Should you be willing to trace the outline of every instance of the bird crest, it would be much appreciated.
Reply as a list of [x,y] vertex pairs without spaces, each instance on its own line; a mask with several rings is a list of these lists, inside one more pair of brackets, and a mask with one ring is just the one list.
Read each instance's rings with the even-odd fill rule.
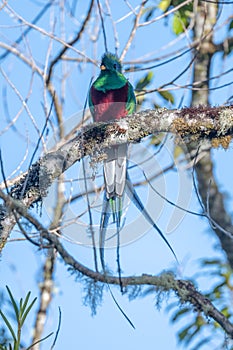
[[121,72],[122,70],[122,66],[120,61],[117,55],[113,54],[108,52],[109,53],[105,53],[102,57],[101,66],[100,65],[101,70],[105,70],[116,71]]

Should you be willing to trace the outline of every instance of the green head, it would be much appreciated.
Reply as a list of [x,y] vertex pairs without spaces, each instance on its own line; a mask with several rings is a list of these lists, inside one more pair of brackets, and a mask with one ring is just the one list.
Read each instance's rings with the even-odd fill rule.
[[118,57],[115,55],[111,53],[107,52],[102,57],[102,59],[100,67],[101,71],[98,77],[93,84],[94,88],[100,91],[103,91],[104,93],[109,90],[119,89],[128,84],[128,80],[126,78],[122,73],[122,66]]
[[120,62],[118,57],[115,55],[111,53],[105,53],[102,57],[101,65],[100,67],[101,71],[106,71],[104,70],[111,72],[117,72],[121,73],[122,71],[122,66]]

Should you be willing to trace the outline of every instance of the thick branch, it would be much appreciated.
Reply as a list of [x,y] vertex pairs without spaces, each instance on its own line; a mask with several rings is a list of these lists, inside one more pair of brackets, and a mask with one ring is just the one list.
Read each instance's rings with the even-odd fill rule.
[[[194,84],[201,82],[199,90],[194,90],[192,96],[192,104],[197,106],[201,103],[205,105],[209,104],[210,73],[210,69],[213,56],[216,52],[220,50],[226,53],[231,52],[232,42],[233,42],[231,37],[227,38],[224,42],[216,46],[213,39],[214,34],[213,27],[217,20],[218,7],[218,3],[212,3],[198,2],[197,10],[194,15],[195,15],[194,38],[200,41],[199,52],[194,63]],[[202,200],[205,210],[216,224],[211,226],[213,230],[218,237],[221,245],[225,253],[226,253],[229,264],[233,269],[233,241],[231,235],[226,235],[224,231],[233,234],[232,220],[225,207],[224,202],[224,196],[219,189],[213,169],[213,165],[211,153],[209,149],[196,165],[195,169],[198,181],[198,190]],[[199,145],[195,142],[187,145],[186,149],[192,157],[196,157],[197,152]]]
[[[172,132],[187,142],[194,140],[198,140],[209,139],[217,145],[221,144],[227,148],[233,133],[233,106],[212,108],[199,106],[201,107],[186,108],[179,110],[169,110],[163,109],[142,111],[134,114],[118,122],[100,123],[96,123],[86,126],[74,139],[62,145],[55,151],[47,154],[43,157],[31,167],[25,177],[18,182],[11,190],[11,196],[16,199],[20,199],[25,206],[29,207],[34,203],[40,201],[42,197],[46,196],[49,187],[55,178],[59,176],[76,162],[86,155],[92,155],[93,159],[97,162],[104,159],[104,149],[119,143],[133,143],[138,142],[144,137],[159,132]],[[15,224],[15,220],[11,213],[7,213],[6,209],[3,205],[0,209],[0,230],[1,246],[3,246]]]
[[[223,250],[226,254],[229,263],[232,269],[233,267],[233,239],[232,241],[233,231],[232,220],[230,215],[227,211],[224,202],[224,194],[222,194],[216,182],[213,166],[212,160],[211,153],[207,152],[203,158],[196,164],[195,168],[197,176],[198,184],[198,190],[205,208],[211,218],[217,225],[212,225],[212,228],[218,237]],[[225,231],[230,234],[225,234],[224,230]]]
[[[172,274],[164,274],[157,276],[144,274],[141,276],[135,276],[121,277],[123,287],[135,285],[151,285],[156,287],[156,290],[167,291],[174,290],[182,303],[191,303],[194,309],[203,312],[208,317],[210,317],[220,324],[220,325],[231,338],[233,338],[233,326],[225,316],[215,308],[211,301],[199,292],[190,281],[175,279]],[[77,271],[97,281],[105,283],[119,285],[120,282],[118,277],[107,275],[107,276],[92,270],[81,264],[70,255],[61,244],[57,237],[50,235],[52,234],[45,233],[46,238],[53,243],[66,264],[70,265]]]
[[[159,276],[156,276],[144,274],[141,276],[133,276],[121,277],[121,282],[124,287],[135,285],[146,285],[155,286],[155,291],[174,291],[177,295],[182,303],[189,303],[195,308],[193,309],[203,312],[208,317],[210,317],[216,321],[225,331],[233,339],[233,326],[225,316],[215,308],[211,301],[200,293],[191,282],[174,278],[174,275],[166,273]],[[13,210],[28,220],[41,234],[41,238],[47,240],[60,254],[64,262],[75,270],[88,277],[100,282],[105,283],[118,285],[120,284],[119,277],[112,276],[100,273],[92,270],[78,262],[75,258],[68,253],[59,240],[58,237],[46,230],[20,203],[5,195],[0,192],[1,197],[3,197],[7,204],[9,210]]]
[[226,54],[231,53],[233,48],[233,37],[227,37],[224,41],[220,43],[215,45],[215,51],[218,52],[224,52]]

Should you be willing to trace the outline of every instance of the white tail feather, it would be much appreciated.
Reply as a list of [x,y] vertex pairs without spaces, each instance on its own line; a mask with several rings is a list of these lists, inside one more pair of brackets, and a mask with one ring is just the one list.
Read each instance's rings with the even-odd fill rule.
[[121,197],[124,192],[126,180],[127,160],[127,156],[128,144],[122,144],[120,145],[114,146],[106,150],[107,158],[104,163],[104,176],[105,182],[106,196],[108,199],[116,196]]

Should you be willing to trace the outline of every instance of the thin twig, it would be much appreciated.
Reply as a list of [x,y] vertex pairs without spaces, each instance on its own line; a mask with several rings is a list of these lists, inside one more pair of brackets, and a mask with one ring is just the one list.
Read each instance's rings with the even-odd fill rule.
[[100,2],[101,1],[97,0],[97,3],[100,17],[101,21],[102,30],[104,41],[105,52],[108,52],[107,41],[106,33],[105,29],[103,16],[101,7]]
[[136,34],[137,30],[139,26],[139,21],[143,13],[143,10],[148,0],[143,0],[140,6],[138,13],[135,18],[133,27],[132,28],[131,32],[127,41],[124,48],[123,48],[122,52],[120,56],[120,60],[123,61],[126,54],[129,49]]
[[[94,0],[91,0],[90,6],[89,7],[88,12],[85,19],[82,23],[82,25],[79,31],[76,35],[69,43],[65,43],[65,41],[61,41],[64,45],[63,49],[61,50],[53,60],[50,65],[46,81],[47,86],[49,85],[52,75],[54,67],[56,64],[62,57],[67,50],[69,48],[73,48],[73,45],[79,41],[81,37],[90,18],[92,9],[94,4]],[[54,39],[54,35],[52,38]]]

